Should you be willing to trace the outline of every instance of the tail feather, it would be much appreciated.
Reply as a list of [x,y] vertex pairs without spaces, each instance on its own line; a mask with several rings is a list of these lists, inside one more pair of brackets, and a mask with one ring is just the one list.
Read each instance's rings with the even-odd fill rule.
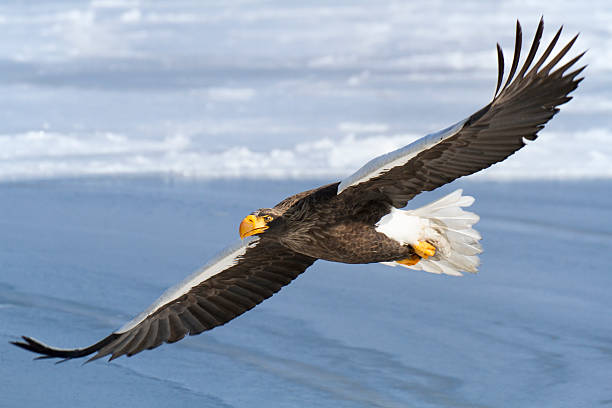
[[455,255],[463,255],[470,256],[480,254],[482,251],[482,247],[478,244],[472,244],[460,242],[451,242],[451,247],[453,251],[452,254]]
[[453,192],[433,202],[413,211],[415,214],[425,216],[428,214],[436,213],[441,210],[453,210],[458,207],[467,207],[472,205],[475,200],[472,196],[462,196],[463,191],[462,189],[458,189]]
[[466,228],[466,225],[472,225],[478,222],[480,218],[477,214],[469,212],[464,211],[460,208],[455,208],[452,214],[445,215],[437,214],[436,213],[435,218],[442,222],[444,226],[448,229],[452,229],[461,230]]
[[479,215],[463,210],[462,207],[468,207],[475,201],[473,197],[462,195],[462,190],[458,189],[452,193],[418,209],[409,211],[410,214],[429,220],[433,229],[431,238],[425,238],[437,247],[436,255],[427,259],[423,259],[415,265],[401,265],[409,268],[434,273],[461,276],[463,272],[476,273],[480,262],[478,255],[482,252],[482,247],[479,242],[482,238],[479,232],[471,227],[479,221]]

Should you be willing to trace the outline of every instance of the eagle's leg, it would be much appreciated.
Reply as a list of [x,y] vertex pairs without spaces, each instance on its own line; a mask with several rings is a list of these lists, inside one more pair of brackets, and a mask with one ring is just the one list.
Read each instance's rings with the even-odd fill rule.
[[411,266],[417,264],[421,259],[421,257],[420,256],[416,254],[412,254],[409,258],[407,258],[400,260],[394,261],[397,263],[407,266]]
[[436,254],[436,248],[431,244],[425,241],[420,241],[415,245],[410,245],[415,252],[407,258],[395,261],[400,264],[407,266],[411,266],[416,264],[422,259],[426,259]]
[[416,254],[421,258],[427,259],[428,257],[433,256],[434,256],[436,252],[436,248],[431,244],[425,241],[420,241],[415,245],[411,245],[413,248]]

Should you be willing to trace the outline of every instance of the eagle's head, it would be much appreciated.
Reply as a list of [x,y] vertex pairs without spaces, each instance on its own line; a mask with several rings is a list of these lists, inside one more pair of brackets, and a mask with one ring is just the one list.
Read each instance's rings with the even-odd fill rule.
[[253,235],[260,234],[269,229],[273,225],[269,225],[280,217],[281,213],[275,209],[265,208],[263,209],[258,209],[243,219],[239,227],[239,232],[241,239]]

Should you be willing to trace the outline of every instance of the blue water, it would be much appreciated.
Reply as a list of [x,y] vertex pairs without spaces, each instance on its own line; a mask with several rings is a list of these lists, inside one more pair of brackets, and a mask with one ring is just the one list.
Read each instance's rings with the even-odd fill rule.
[[612,401],[612,328],[610,324],[612,276],[609,267],[612,239],[610,216],[612,184],[608,181],[576,182],[461,182],[414,201],[414,207],[459,187],[478,198],[472,209],[483,217],[476,227],[481,231],[485,250],[479,275],[457,278],[377,265],[345,265],[320,261],[273,298],[221,328],[132,357],[82,366],[78,360],[56,365],[49,361],[31,361],[32,355],[7,343],[27,334],[59,347],[85,346],[100,339],[148,306],[165,288],[178,281],[237,238],[238,221],[255,208],[271,205],[290,194],[329,181],[171,181],[158,178],[96,178],[0,184],[0,341],[0,407],[112,406],[157,407],[192,405],[215,407],[407,407],[555,407],[604,406]]

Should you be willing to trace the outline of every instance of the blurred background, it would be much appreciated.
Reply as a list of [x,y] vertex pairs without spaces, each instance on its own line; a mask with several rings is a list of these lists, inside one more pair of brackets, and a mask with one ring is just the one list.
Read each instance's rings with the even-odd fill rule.
[[[263,407],[535,407],[611,406],[612,402],[612,275],[609,267],[612,250],[612,7],[609,2],[467,1],[171,1],[97,0],[89,1],[2,1],[0,10],[0,407],[163,407],[185,405],[216,408]],[[460,187],[477,199],[471,210],[479,214],[484,251],[479,275],[453,278],[376,265],[348,265],[319,261],[277,295],[221,328],[137,356],[81,366],[79,361],[53,365],[7,343],[27,334],[57,347],[83,347],[97,341],[147,307],[157,296],[238,238],[239,220],[255,209],[273,205],[288,195],[346,177],[370,159],[465,118],[490,101],[497,75],[496,41],[504,48],[507,68],[512,60],[516,18],[522,21],[525,52],[542,14],[545,18],[544,45],[563,24],[560,44],[581,33],[570,57],[587,48],[585,80],[534,142],[499,165],[415,199],[412,209]]]
[[566,26],[562,41],[581,31],[576,51],[590,49],[584,62],[590,64],[577,99],[563,108],[563,114],[549,125],[547,137],[503,165],[481,174],[485,178],[571,178],[612,176],[610,132],[612,52],[612,9],[607,1],[590,2],[588,7],[576,2],[449,2],[329,2],[237,1],[233,2],[98,0],[90,1],[4,1],[0,6],[0,163],[0,180],[38,179],[70,176],[151,173],[209,179],[235,177],[267,178],[341,177],[361,166],[368,159],[458,121],[486,104],[492,96],[497,76],[495,42],[502,43],[509,67],[512,58],[515,19],[522,20],[526,49],[541,15],[545,17],[544,43],[550,39],[561,24]]

